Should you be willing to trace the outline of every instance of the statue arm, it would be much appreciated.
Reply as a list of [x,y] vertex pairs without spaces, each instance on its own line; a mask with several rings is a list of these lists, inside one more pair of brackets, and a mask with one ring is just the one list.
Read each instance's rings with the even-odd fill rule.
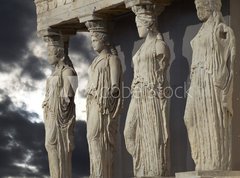
[[156,44],[156,55],[158,59],[158,60],[160,63],[160,70],[166,71],[165,70],[168,68],[169,64],[170,56],[170,51],[168,47],[164,41],[160,40],[158,40]]
[[167,111],[167,100],[168,92],[169,91],[164,88],[168,86],[168,82],[166,76],[166,72],[168,68],[170,59],[170,52],[169,48],[165,42],[161,40],[157,40],[159,41],[156,44],[156,53],[157,61],[159,62],[160,72],[160,90],[161,92],[159,93],[160,99],[160,103],[161,107],[158,109],[161,109],[162,113],[164,127],[163,131],[163,135],[165,146],[167,145],[168,135],[168,130]]
[[111,88],[112,87],[114,86],[119,87],[119,81],[121,73],[121,65],[119,60],[117,56],[111,56],[109,63],[110,67],[111,84]]
[[164,41],[160,40],[158,40],[156,44],[156,60],[157,60],[159,64],[159,68],[158,72],[160,73],[159,77],[160,76],[159,82],[161,85],[161,87],[165,87],[163,86],[165,85],[167,81],[166,80],[166,72],[168,68],[169,64],[170,56],[170,51],[168,47]]
[[233,87],[234,67],[234,63],[236,55],[236,50],[235,37],[232,29],[231,28],[224,24],[220,24],[217,29],[217,39],[223,48],[223,49],[227,50],[226,52],[226,56],[224,56],[225,60],[225,64],[229,73],[229,76],[226,83],[224,88],[223,89],[223,99],[222,101],[224,106],[228,109],[230,113],[233,113],[232,102]]
[[[68,108],[71,108],[71,103],[73,102],[76,90],[77,82],[77,78],[73,71],[69,69],[67,69],[62,72],[62,81],[63,83],[62,88],[60,92],[60,99],[59,108],[58,110],[60,118],[67,119],[71,119],[69,118],[65,118],[69,116],[69,112],[72,112],[72,110]],[[76,113],[72,113],[71,116],[72,114],[74,115]]]
[[162,54],[163,54],[168,58],[170,58],[170,52],[169,48],[165,42],[161,40],[157,40],[156,47],[156,53],[157,55]]
[[113,55],[114,56],[111,56],[109,63],[110,67],[110,71],[111,85],[111,90],[110,88],[111,94],[110,98],[111,102],[111,106],[112,116],[114,119],[118,114],[121,108],[121,81],[122,73],[121,64],[119,59],[117,56]]

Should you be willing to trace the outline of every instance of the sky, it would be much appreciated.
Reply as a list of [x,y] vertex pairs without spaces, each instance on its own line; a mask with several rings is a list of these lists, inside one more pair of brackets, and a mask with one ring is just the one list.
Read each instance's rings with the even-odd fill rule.
[[[44,134],[43,115],[41,105],[44,98],[46,78],[51,74],[52,67],[47,62],[47,50],[46,45],[43,40],[37,37],[36,30],[36,17],[35,6],[33,0],[1,0],[0,11],[0,19],[1,23],[0,34],[0,178],[15,177],[45,177],[49,175],[47,155],[44,145]],[[75,101],[77,109],[77,122],[75,130],[75,142],[76,146],[73,155],[73,177],[85,176],[89,174],[89,162],[88,149],[86,137],[86,115],[84,89],[87,83],[88,76],[87,71],[90,61],[94,58],[95,54],[92,49],[88,33],[79,33],[71,39],[69,53],[78,74],[79,84]]]
[[[0,20],[1,24],[0,33],[0,178],[44,178],[49,176],[47,153],[44,146],[44,138],[45,134],[43,120],[43,114],[41,106],[44,96],[46,79],[51,73],[52,68],[47,62],[47,47],[43,40],[37,37],[36,31],[37,23],[35,7],[33,0],[1,0],[0,9]],[[88,33],[79,33],[71,38],[69,55],[73,63],[78,75],[79,84],[75,99],[77,115],[77,121],[75,131],[75,149],[73,153],[73,178],[77,178],[89,175],[89,162],[88,147],[86,137],[86,100],[84,95],[88,77],[87,73],[89,65],[96,54],[93,51]],[[173,30],[169,32],[172,46],[178,42],[182,42],[183,35],[187,34],[183,40],[188,41],[193,28],[191,25],[188,29],[189,21],[176,23],[173,19]],[[171,118],[176,118],[175,122],[184,111],[182,103],[179,100],[174,103],[177,108]],[[177,62],[181,60],[175,60],[170,69],[182,72],[183,65]],[[172,58],[182,58],[182,49],[178,45],[179,53],[172,51]],[[174,81],[179,82],[179,77],[184,78],[176,72]],[[193,25],[199,29],[199,22],[196,18]],[[185,47],[186,56],[190,56],[189,48]],[[187,25],[180,28],[175,27],[180,24]],[[182,154],[176,155],[176,160],[182,157]],[[176,32],[175,28],[184,30]],[[177,128],[173,134],[178,135]],[[179,19],[186,18],[185,16],[179,16]],[[191,20],[197,17],[188,16]],[[128,45],[122,47],[122,49],[127,49]],[[137,43],[133,48],[138,48]],[[179,140],[175,143],[178,146]],[[128,38],[133,40],[133,36]],[[173,12],[169,11],[167,15]],[[179,147],[174,147],[179,150]]]

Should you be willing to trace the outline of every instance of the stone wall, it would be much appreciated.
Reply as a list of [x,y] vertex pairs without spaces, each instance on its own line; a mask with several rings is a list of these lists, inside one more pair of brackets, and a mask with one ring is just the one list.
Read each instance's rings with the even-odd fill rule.
[[240,144],[240,109],[239,111],[240,105],[240,82],[239,84],[240,76],[240,72],[239,68],[240,64],[240,24],[239,22],[240,12],[238,7],[240,7],[240,1],[234,0],[230,0],[230,24],[234,31],[236,39],[237,47],[237,55],[235,65],[235,73],[234,92],[234,102],[233,104],[234,108],[233,127],[233,169],[235,170],[239,170],[240,168],[240,156],[239,152]]

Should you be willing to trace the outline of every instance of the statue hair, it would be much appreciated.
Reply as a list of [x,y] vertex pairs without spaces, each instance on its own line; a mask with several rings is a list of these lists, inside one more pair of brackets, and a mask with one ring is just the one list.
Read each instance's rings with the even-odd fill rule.
[[116,55],[118,55],[116,48],[112,45],[111,45],[109,37],[107,33],[103,32],[91,32],[91,35],[95,36],[99,41],[102,41],[105,46],[110,50],[111,54]]
[[57,46],[56,47],[56,57],[59,58],[64,58],[63,63],[68,66],[74,69],[74,67],[72,62],[70,58],[66,52],[65,54],[65,51],[63,47]]

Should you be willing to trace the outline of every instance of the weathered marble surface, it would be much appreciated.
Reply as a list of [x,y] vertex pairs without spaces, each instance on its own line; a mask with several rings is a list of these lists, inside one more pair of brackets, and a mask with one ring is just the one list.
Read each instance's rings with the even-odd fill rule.
[[236,53],[235,44],[235,38],[232,29],[225,24],[223,20],[222,13],[220,12],[221,6],[221,0],[195,0],[198,18],[203,21],[203,25],[191,43],[193,51],[193,56],[191,68],[191,83],[188,95],[184,119],[188,132],[189,141],[190,141],[192,157],[196,165],[196,170],[231,170],[232,156],[232,119],[233,113],[232,102],[233,80],[234,73],[233,68]]
[[123,0],[73,0],[70,3],[65,0],[35,0],[36,7],[37,11],[37,19],[38,23],[37,25],[38,33],[39,31],[48,29],[50,26],[57,25],[61,23],[69,21],[73,24],[77,23],[76,19],[79,19],[81,23],[85,23],[86,19],[91,20],[91,17],[94,12],[107,8],[113,7],[122,3],[123,3]]
[[133,162],[134,176],[139,177],[149,177],[162,176],[168,174],[168,158],[169,146],[168,148],[169,135],[167,107],[168,100],[166,96],[165,89],[168,85],[166,78],[166,71],[169,65],[170,52],[168,47],[164,41],[156,26],[157,16],[164,9],[152,3],[147,5],[141,5],[133,6],[132,9],[136,16],[136,23],[138,30],[139,36],[146,39],[140,48],[133,57],[134,73],[134,78],[132,82],[132,96],[127,116],[124,132],[125,141],[127,149],[133,158]]
[[[127,12],[125,8],[121,7],[124,5],[124,0],[35,0],[36,7],[37,11],[37,19],[38,23],[37,26],[38,32],[48,29],[51,26],[59,25],[66,22],[70,23],[74,25],[78,24],[77,23],[76,19],[79,19],[80,23],[84,23],[87,21],[95,19],[92,15],[99,12],[103,14],[111,16],[114,13],[118,13],[122,11],[123,13]],[[170,0],[156,0],[163,4],[170,4]],[[136,0],[134,4],[145,1],[147,0]],[[84,26],[78,27],[80,26],[74,26],[76,28],[80,28]],[[129,3],[132,4],[132,2]]]
[[92,21],[85,23],[91,33],[92,45],[95,51],[99,53],[99,54],[93,61],[89,68],[89,79],[87,89],[87,137],[89,146],[90,162],[90,173],[92,178],[112,178],[113,176],[114,150],[115,152],[117,144],[118,120],[119,112],[122,106],[122,69],[120,59],[118,58],[116,50],[110,44],[107,32],[106,23],[103,21]]
[[64,45],[62,40],[60,36],[56,35],[47,37],[48,45],[48,62],[52,65],[54,69],[52,75],[47,79],[46,88],[46,92],[45,99],[42,105],[44,110],[45,139],[45,146],[47,150],[48,154],[49,165],[51,178],[72,178],[72,173],[71,158],[74,147],[74,136],[75,114],[75,106],[74,99],[75,93],[77,86],[77,75],[68,56],[64,55]]

